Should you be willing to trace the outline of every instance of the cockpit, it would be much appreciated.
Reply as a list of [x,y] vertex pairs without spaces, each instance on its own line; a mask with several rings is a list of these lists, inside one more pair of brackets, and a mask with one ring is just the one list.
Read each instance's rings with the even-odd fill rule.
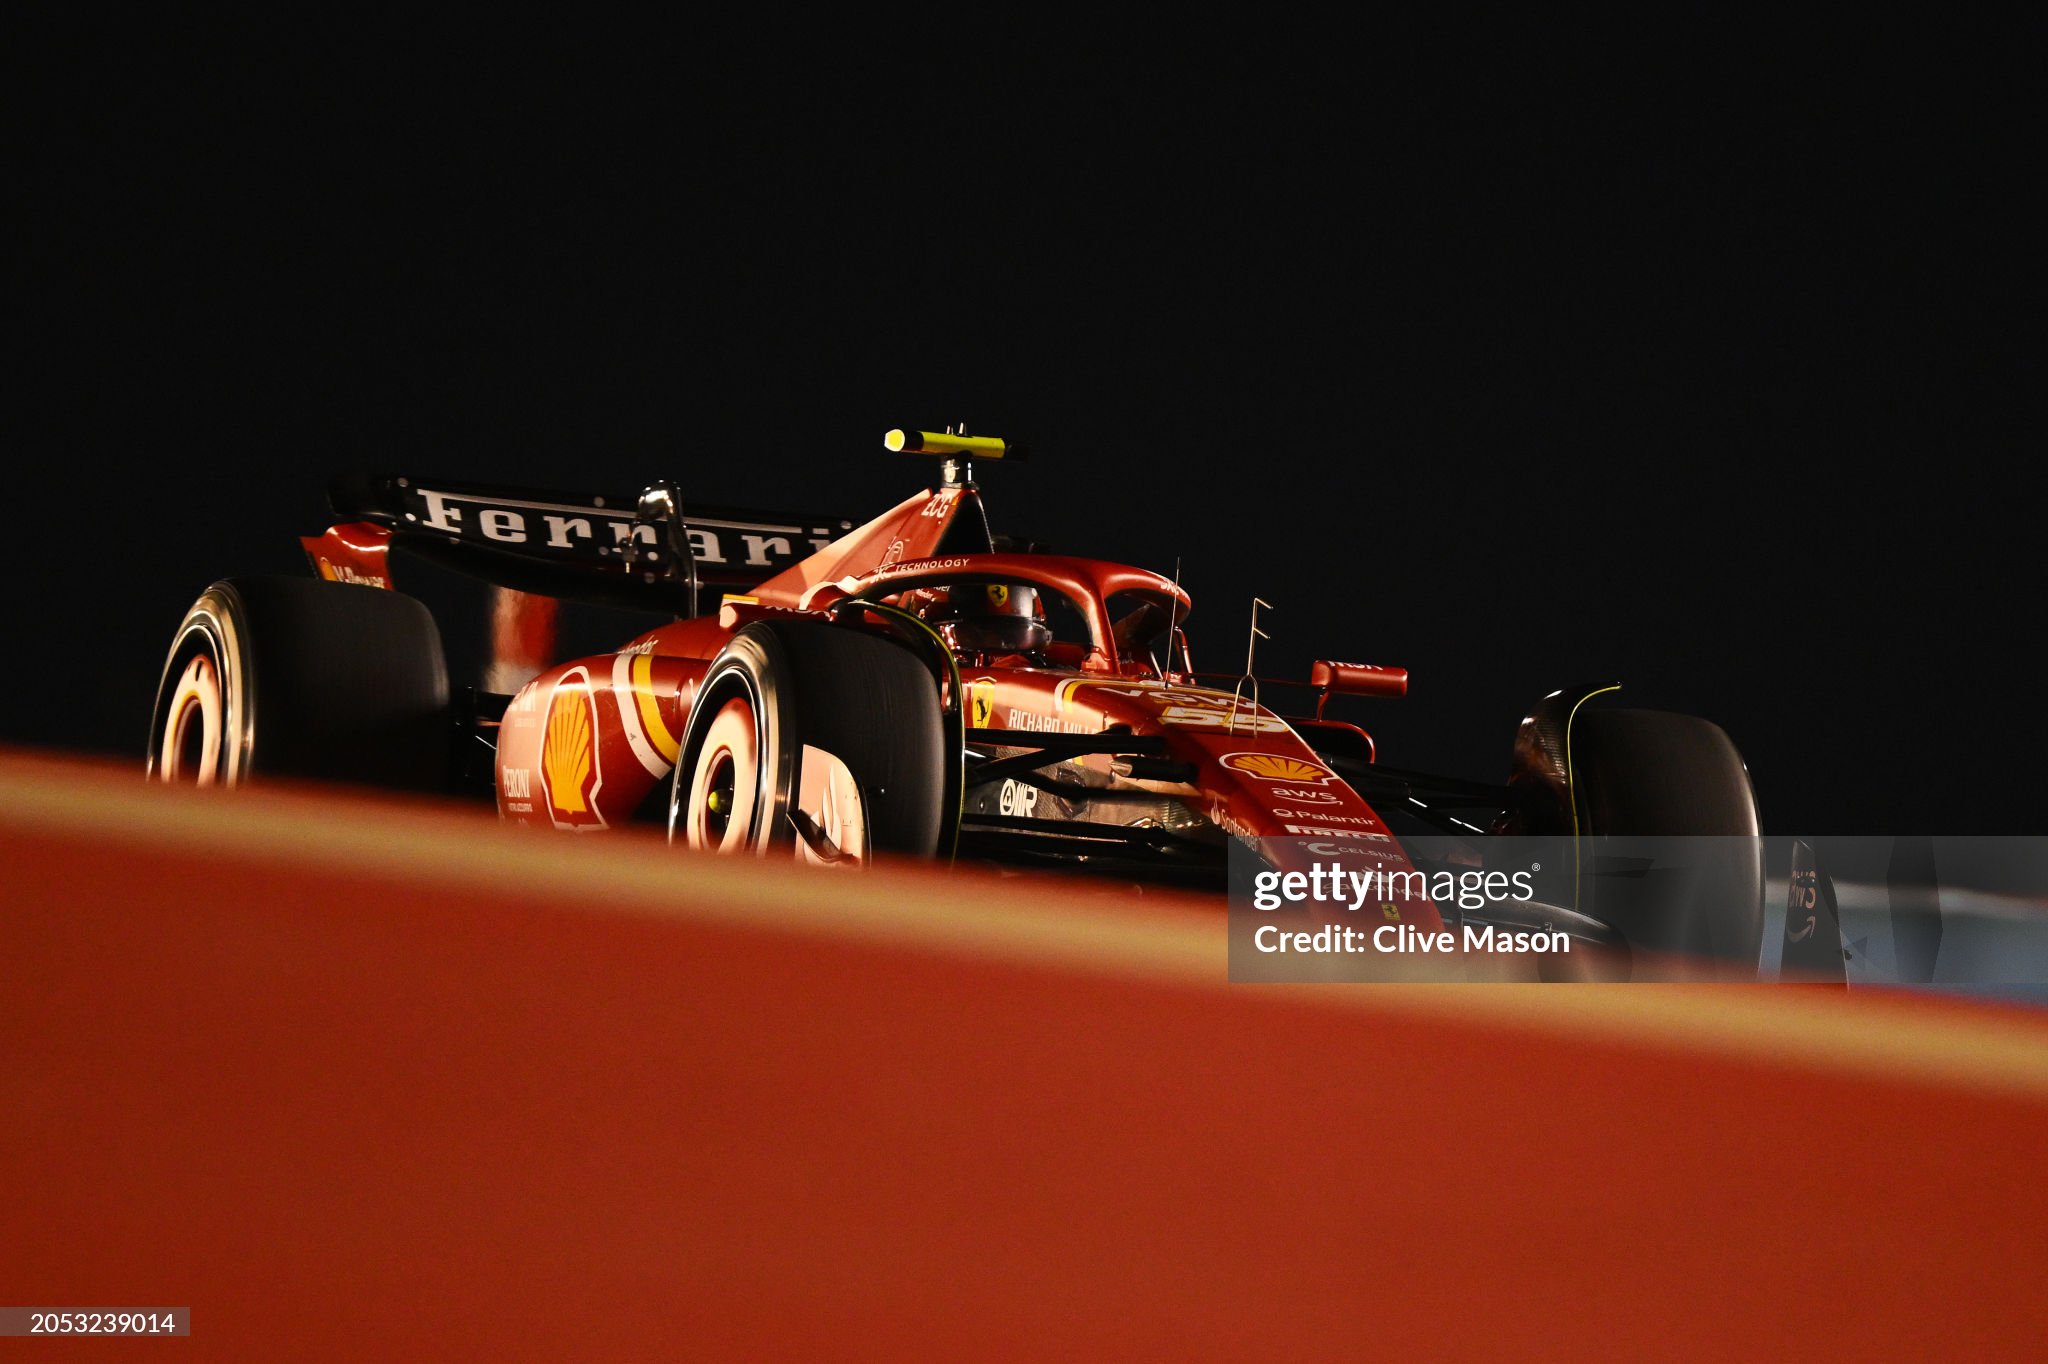
[[964,666],[1068,669],[1155,680],[1189,669],[1182,626],[1190,611],[1187,595],[1169,580],[1139,569],[1045,556],[965,556],[925,571],[921,565],[906,566],[911,582],[875,599],[910,612],[933,628]]

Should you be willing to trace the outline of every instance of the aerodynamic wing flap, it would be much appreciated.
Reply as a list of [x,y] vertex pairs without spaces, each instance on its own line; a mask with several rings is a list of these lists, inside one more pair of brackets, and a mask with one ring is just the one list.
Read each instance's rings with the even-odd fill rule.
[[[359,476],[339,480],[330,487],[330,503],[340,519],[382,527],[404,548],[458,571],[525,592],[685,610],[687,566],[667,563],[661,529],[638,516],[638,494],[553,491],[426,478]],[[687,503],[681,509],[698,581],[708,587],[744,588],[783,572],[823,549],[853,527],[849,520],[810,513],[770,512]]]

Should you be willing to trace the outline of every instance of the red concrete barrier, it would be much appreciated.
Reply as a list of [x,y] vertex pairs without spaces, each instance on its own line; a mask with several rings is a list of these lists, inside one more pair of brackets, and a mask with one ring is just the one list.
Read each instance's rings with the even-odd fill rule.
[[14,1305],[190,1305],[198,1354],[250,1358],[742,1358],[1861,1357],[2018,1352],[2048,1331],[2040,1151],[2048,1117],[2048,1029],[2030,1013],[1931,1000],[1765,988],[1227,986],[1214,907],[916,870],[848,877],[685,856],[647,840],[517,835],[476,814],[300,792],[167,793],[95,767],[18,757],[0,760],[0,1094],[0,1301]]

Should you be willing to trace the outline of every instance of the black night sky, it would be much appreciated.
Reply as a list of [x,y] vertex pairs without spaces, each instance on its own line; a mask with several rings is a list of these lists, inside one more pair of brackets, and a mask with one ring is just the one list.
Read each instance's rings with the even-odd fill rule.
[[1814,43],[1708,62],[1686,35],[1609,36],[1567,68],[1443,35],[1326,57],[1250,50],[1226,68],[1145,58],[1027,76],[858,60],[838,79],[621,33],[416,43],[403,60],[341,58],[333,34],[271,33],[214,45],[129,33],[64,51],[28,125],[15,265],[28,276],[8,473],[14,692],[0,739],[140,755],[158,667],[183,608],[216,576],[303,571],[294,536],[322,528],[326,480],[358,469],[625,490],[666,475],[705,501],[873,515],[934,473],[879,446],[890,425],[955,423],[1032,442],[1035,463],[981,471],[997,529],[1168,571],[1182,558],[1198,664],[1237,667],[1252,594],[1276,603],[1260,672],[1301,673],[1316,655],[1409,666],[1409,700],[1348,703],[1391,763],[1499,778],[1516,722],[1537,696],[1578,679],[1622,679],[1625,701],[1714,717],[1746,752],[1773,832],[2041,832],[2042,685],[2024,663],[2040,630],[2039,445],[2017,415],[2038,377],[2038,325],[2018,219],[2038,167],[2014,145],[2029,87],[1984,69],[1959,82]]

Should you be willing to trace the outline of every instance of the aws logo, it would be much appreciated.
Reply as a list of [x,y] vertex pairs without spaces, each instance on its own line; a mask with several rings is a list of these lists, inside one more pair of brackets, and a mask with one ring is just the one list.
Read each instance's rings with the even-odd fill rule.
[[1322,785],[1334,780],[1334,774],[1320,763],[1281,754],[1249,752],[1226,754],[1221,762],[1227,768],[1267,782]]
[[603,782],[598,754],[595,707],[588,670],[577,666],[557,680],[547,708],[540,766],[543,790],[555,827],[579,832],[607,827],[596,807],[596,798]]

